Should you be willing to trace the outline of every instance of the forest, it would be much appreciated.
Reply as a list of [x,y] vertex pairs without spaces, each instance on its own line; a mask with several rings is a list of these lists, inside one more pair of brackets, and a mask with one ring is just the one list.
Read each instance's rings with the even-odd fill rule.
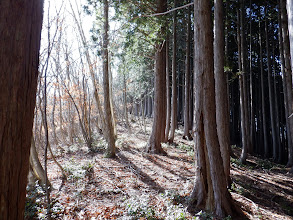
[[293,219],[293,56],[293,0],[99,0],[0,0],[0,220],[21,219],[186,219],[281,219],[288,220]]

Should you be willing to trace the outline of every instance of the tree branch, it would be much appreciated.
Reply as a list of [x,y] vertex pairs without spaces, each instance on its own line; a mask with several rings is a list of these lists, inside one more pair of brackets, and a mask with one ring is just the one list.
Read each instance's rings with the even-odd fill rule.
[[193,5],[194,4],[193,2],[176,8],[174,8],[170,10],[165,12],[152,14],[148,15],[143,15],[132,18],[131,20],[138,18],[145,17],[151,17],[165,15],[177,10],[185,8]]

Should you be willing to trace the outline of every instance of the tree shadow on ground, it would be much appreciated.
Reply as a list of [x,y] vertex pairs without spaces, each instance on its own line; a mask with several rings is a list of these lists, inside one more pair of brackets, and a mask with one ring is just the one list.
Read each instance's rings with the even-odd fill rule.
[[118,154],[117,152],[117,157],[116,161],[122,164],[123,165],[133,173],[139,179],[144,183],[148,185],[153,189],[159,192],[160,193],[164,192],[165,190],[159,185],[148,175],[144,172],[138,167],[121,152],[119,152]]
[[[234,174],[232,178],[234,183],[234,190],[232,186],[232,191],[233,191],[244,196],[252,201],[260,207],[263,207],[264,209],[268,209],[280,214],[285,213],[288,215],[293,217],[293,206],[292,199],[293,191],[280,186],[279,184],[271,181],[267,181],[263,178],[256,176],[245,174],[240,174],[236,175]],[[284,195],[291,195],[291,200]]]

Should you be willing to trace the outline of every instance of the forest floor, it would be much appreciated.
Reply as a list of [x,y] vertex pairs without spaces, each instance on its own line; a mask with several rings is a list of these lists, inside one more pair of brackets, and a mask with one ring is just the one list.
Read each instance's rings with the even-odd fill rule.
[[[193,143],[192,141],[183,140],[181,130],[176,131],[175,144],[163,146],[168,155],[166,156],[146,154],[142,151],[147,143],[151,128],[149,122],[144,130],[143,126],[137,123],[133,125],[130,132],[122,126],[117,127],[118,138],[117,143],[117,157],[113,159],[103,158],[104,141],[101,139],[95,142],[97,153],[90,153],[83,144],[75,144],[71,146],[65,146],[53,147],[57,159],[67,173],[67,181],[62,182],[62,173],[50,157],[48,164],[48,177],[53,187],[51,194],[52,204],[52,219],[193,219],[217,219],[210,214],[199,210],[196,214],[191,214],[186,211],[189,196],[193,187],[195,173]],[[250,156],[247,165],[240,164],[237,159],[231,159],[231,175],[233,183],[230,191],[234,199],[244,212],[248,219],[293,219],[293,177],[284,166],[278,165],[265,160]],[[28,191],[27,198],[26,213],[27,219],[44,219],[46,214],[44,192],[40,186]],[[239,156],[241,149],[233,148],[235,155]]]

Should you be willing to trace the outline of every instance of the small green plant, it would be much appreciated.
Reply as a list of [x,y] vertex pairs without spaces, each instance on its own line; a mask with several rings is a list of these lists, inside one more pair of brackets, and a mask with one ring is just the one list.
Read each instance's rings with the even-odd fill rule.
[[263,169],[269,170],[273,168],[275,165],[274,163],[268,160],[258,160],[257,162],[257,166]]
[[212,213],[207,212],[203,211],[200,211],[200,212],[196,214],[196,220],[202,219],[207,220],[212,220],[213,218],[213,217]]
[[230,191],[240,194],[240,195],[244,195],[245,193],[245,189],[243,187],[239,186],[238,186],[233,182],[231,185],[231,189],[228,191]]
[[178,148],[185,151],[190,152],[194,152],[194,148],[192,144],[192,147],[191,145],[187,145],[182,143],[180,143],[177,148]]
[[149,205],[149,198],[146,196],[143,196],[139,197],[132,197],[124,202],[124,205],[126,205],[127,213],[127,214],[136,218],[140,218],[142,217],[148,219],[156,219],[156,215],[155,211],[152,206]]
[[64,169],[68,174],[68,181],[74,181],[82,179],[87,175],[90,173],[94,172],[93,171],[94,162],[90,161],[86,161],[85,163],[75,163],[77,162],[73,159],[75,158],[71,158],[69,162],[64,165]]

